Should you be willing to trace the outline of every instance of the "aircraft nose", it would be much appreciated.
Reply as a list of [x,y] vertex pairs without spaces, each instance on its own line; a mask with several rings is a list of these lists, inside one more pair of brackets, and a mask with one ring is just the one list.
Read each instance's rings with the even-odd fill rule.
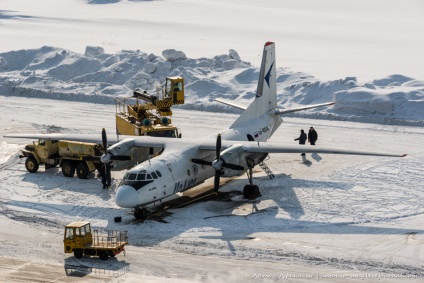
[[133,187],[127,185],[123,185],[119,187],[118,187],[115,199],[115,203],[120,207],[125,208],[133,208],[137,206],[139,204],[138,199],[138,195],[136,191]]

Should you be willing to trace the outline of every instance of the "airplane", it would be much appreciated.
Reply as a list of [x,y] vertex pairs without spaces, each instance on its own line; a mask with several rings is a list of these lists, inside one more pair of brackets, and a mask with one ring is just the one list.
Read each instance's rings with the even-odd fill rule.
[[9,134],[4,137],[25,138],[35,138],[101,142],[107,150],[101,157],[101,161],[107,166],[106,173],[110,185],[110,164],[115,160],[125,160],[129,150],[135,147],[151,147],[164,149],[160,155],[137,165],[127,171],[117,188],[115,199],[116,204],[120,207],[134,209],[134,215],[137,219],[144,218],[148,215],[149,209],[156,204],[163,202],[180,193],[192,188],[210,178],[214,177],[214,192],[219,192],[220,177],[242,176],[246,171],[249,183],[243,189],[244,197],[254,199],[260,196],[259,187],[253,183],[252,169],[262,162],[271,153],[319,153],[403,157],[407,154],[381,153],[377,152],[324,147],[287,146],[267,141],[275,132],[282,123],[281,115],[293,112],[320,107],[327,107],[334,104],[334,102],[323,103],[290,109],[281,109],[277,108],[276,90],[275,42],[266,42],[264,48],[256,95],[251,104],[245,107],[221,99],[217,100],[228,105],[244,110],[228,129],[224,129],[217,135],[192,139],[181,138],[177,139],[143,136],[117,136],[108,141],[104,128],[100,140],[100,135],[87,134]]

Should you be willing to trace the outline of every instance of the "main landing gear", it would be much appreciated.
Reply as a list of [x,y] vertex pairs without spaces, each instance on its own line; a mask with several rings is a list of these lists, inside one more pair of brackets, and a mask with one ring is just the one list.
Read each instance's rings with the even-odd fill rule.
[[252,173],[253,167],[250,167],[249,165],[249,169],[247,173],[249,184],[245,185],[243,190],[243,194],[244,198],[251,200],[253,200],[261,196],[261,194],[258,186],[253,184],[253,177]]

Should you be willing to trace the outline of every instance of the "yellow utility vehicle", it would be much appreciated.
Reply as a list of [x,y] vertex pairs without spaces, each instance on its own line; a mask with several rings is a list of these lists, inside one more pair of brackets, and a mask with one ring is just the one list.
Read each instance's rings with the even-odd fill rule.
[[103,148],[100,144],[60,140],[47,140],[41,139],[36,143],[26,145],[19,156],[21,158],[26,157],[25,165],[27,170],[32,173],[34,173],[38,171],[40,165],[45,165],[45,169],[58,166],[62,168],[63,175],[67,177],[73,177],[76,171],[78,177],[81,179],[87,179],[90,173],[97,169],[100,170],[102,164],[99,158],[104,152]]
[[128,105],[125,100],[116,99],[116,130],[118,135],[129,135],[140,136],[144,135],[162,137],[170,137],[174,138],[181,137],[177,127],[173,126],[171,118],[172,114],[171,107],[174,105],[184,104],[184,81],[182,77],[167,77],[165,83],[164,87],[158,87],[156,90],[156,95],[149,94],[145,91],[143,92],[138,89],[134,91],[133,95],[136,99],[136,104],[132,105]]
[[64,243],[64,253],[74,253],[75,258],[80,258],[84,255],[97,256],[102,260],[106,260],[110,257],[113,257],[123,251],[125,256],[125,251],[124,247],[128,244],[128,238],[127,231],[108,230],[105,235],[99,235],[99,230],[92,230],[89,222],[73,222],[65,226]]

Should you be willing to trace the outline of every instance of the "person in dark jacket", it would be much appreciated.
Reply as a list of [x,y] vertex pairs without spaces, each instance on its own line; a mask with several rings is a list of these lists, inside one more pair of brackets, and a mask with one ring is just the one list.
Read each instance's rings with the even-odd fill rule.
[[311,145],[315,145],[315,144],[318,139],[318,134],[313,127],[310,127],[310,129],[308,135],[308,141]]
[[[301,129],[300,132],[301,132],[299,137],[293,140],[296,140],[294,141],[299,140],[299,144],[304,145],[306,143],[307,137],[307,136],[303,129]],[[302,153],[301,156],[305,156],[305,153]]]

